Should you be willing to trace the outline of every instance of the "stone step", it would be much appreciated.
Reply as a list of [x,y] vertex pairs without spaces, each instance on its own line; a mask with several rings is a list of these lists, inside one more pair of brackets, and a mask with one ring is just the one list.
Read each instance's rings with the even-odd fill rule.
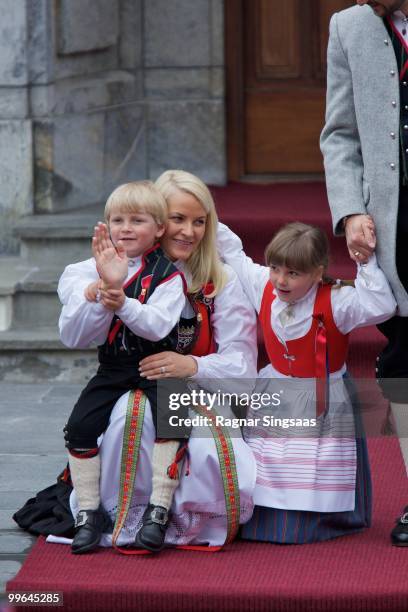
[[63,264],[50,267],[38,265],[30,266],[27,261],[20,258],[0,258],[0,331],[12,328],[35,326],[56,325],[61,308],[57,293],[58,280],[64,268]]
[[81,350],[67,349],[60,341],[57,326],[37,326],[37,327],[10,329],[6,331],[0,332],[0,381],[31,383],[45,381],[54,381],[85,384],[95,372],[97,367],[97,357],[96,348]]
[[58,320],[61,310],[61,304],[58,297],[57,291],[58,281],[64,268],[63,266],[55,266],[51,268],[41,266],[33,270],[19,283],[18,288],[13,297],[12,328],[36,326],[46,326],[57,325]]
[[16,293],[19,291],[20,286],[28,277],[32,273],[37,270],[37,268],[19,257],[2,257],[0,260],[0,332],[5,330],[12,326],[13,318],[13,304]]
[[32,215],[24,217],[15,225],[14,232],[21,242],[21,258],[26,261],[47,266],[54,265],[65,265],[89,258],[91,254],[91,239],[96,222],[103,219],[104,206],[100,204],[95,204],[83,208],[79,211],[73,211],[69,213],[48,215]]

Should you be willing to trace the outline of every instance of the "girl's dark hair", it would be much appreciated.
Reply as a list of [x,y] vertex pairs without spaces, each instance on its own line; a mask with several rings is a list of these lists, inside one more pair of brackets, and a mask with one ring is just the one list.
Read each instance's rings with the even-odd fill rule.
[[320,266],[326,271],[329,261],[329,245],[327,237],[324,231],[317,227],[299,222],[292,222],[282,227],[275,235],[266,248],[265,253],[266,262],[268,266],[275,265],[283,265],[288,268],[302,272],[311,272]]

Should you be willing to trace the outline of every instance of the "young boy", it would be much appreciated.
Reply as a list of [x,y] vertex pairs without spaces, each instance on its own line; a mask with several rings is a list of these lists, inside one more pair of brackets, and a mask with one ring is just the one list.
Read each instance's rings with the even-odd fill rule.
[[[177,324],[185,303],[184,280],[181,274],[163,252],[157,242],[164,232],[167,213],[167,205],[162,195],[150,181],[141,181],[121,185],[109,196],[105,209],[106,225],[98,223],[93,240],[93,259],[68,266],[61,277],[58,290],[63,307],[59,323],[62,342],[70,347],[84,348],[94,341],[98,344],[99,369],[82,392],[64,429],[71,474],[80,510],[76,519],[72,552],[78,554],[89,552],[96,548],[103,532],[109,525],[109,520],[100,505],[99,485],[100,467],[97,439],[106,430],[114,404],[125,391],[141,388],[150,400],[157,435],[157,410],[156,383],[139,377],[139,361],[149,355],[166,350],[175,350],[177,345]],[[138,545],[155,552],[162,548],[173,494],[178,482],[167,475],[167,468],[174,460],[181,440],[165,440],[155,442],[152,461],[153,477],[150,504],[141,530],[143,537],[138,539]]]

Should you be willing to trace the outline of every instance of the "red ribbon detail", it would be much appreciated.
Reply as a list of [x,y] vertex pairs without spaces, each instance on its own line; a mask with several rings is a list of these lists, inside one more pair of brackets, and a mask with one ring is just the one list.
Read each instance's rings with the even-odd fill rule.
[[119,319],[115,324],[108,336],[108,340],[109,344],[112,344],[120,328],[122,327],[123,323],[120,319]]
[[148,275],[143,278],[142,277],[141,284],[142,290],[138,298],[139,302],[143,304],[145,302],[146,296],[147,293],[153,279],[153,275],[151,274],[152,275]]
[[322,313],[319,313],[312,316],[317,320],[317,327],[315,341],[315,363],[316,369],[315,373],[316,379],[316,399],[317,405],[316,407],[317,417],[324,413],[326,409],[327,370],[327,338],[326,329],[324,323],[324,318]]
[[[180,447],[177,452],[174,460],[167,470],[167,473],[170,479],[174,480],[178,479],[179,475],[178,469],[178,465],[186,455],[188,462],[188,443],[184,442]],[[186,476],[189,472],[189,462],[187,465],[187,469]]]

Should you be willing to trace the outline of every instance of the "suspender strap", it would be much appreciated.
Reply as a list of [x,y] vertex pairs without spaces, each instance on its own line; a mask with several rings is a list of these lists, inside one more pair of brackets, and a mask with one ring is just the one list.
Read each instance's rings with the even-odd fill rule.
[[[112,538],[112,544],[115,549],[122,554],[130,555],[139,554],[150,554],[149,551],[140,549],[120,548],[116,543],[121,530],[125,524],[133,493],[139,455],[146,399],[145,395],[139,390],[130,393],[127,409],[123,444],[119,495],[117,515]],[[210,422],[210,428],[216,445],[223,485],[226,506],[227,524],[227,534],[223,546],[192,546],[184,545],[175,547],[179,549],[206,552],[215,552],[220,550],[235,539],[239,528],[240,508],[240,496],[237,472],[233,447],[228,431],[225,427],[216,424],[216,414],[213,409],[210,414],[204,407],[194,407],[195,412],[208,418]]]

